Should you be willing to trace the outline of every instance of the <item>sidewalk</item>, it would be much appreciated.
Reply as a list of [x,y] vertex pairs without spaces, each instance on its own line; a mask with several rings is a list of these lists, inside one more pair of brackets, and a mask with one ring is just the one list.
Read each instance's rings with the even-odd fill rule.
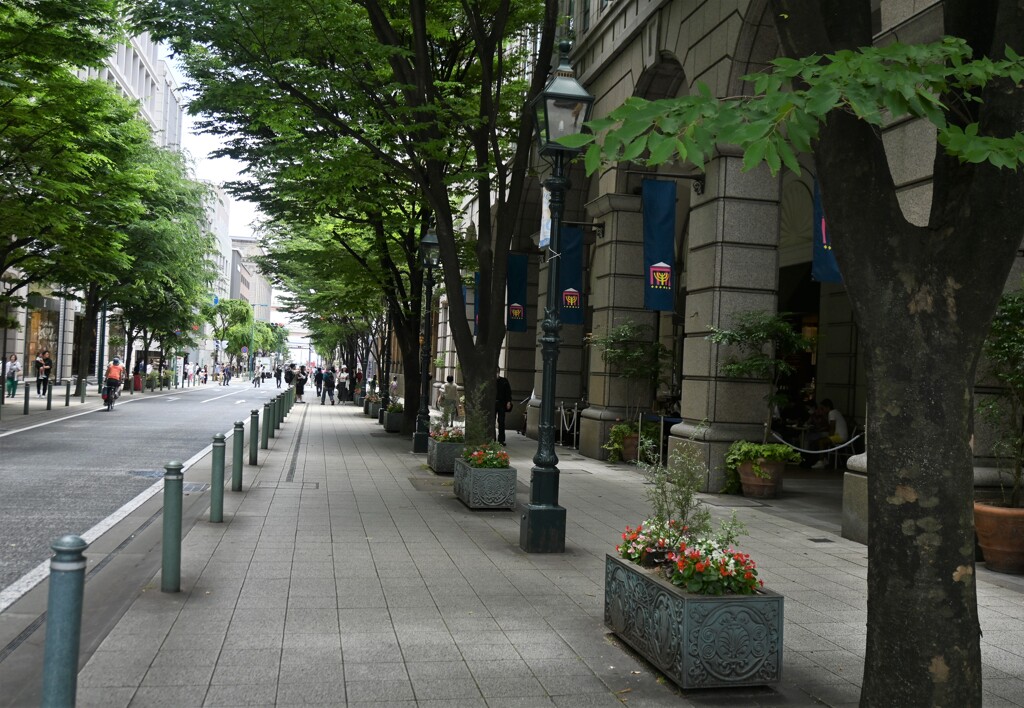
[[[257,467],[245,466],[244,492],[225,494],[225,523],[209,524],[205,515],[185,534],[182,555],[182,593],[161,593],[158,574],[144,588],[79,673],[78,706],[235,706],[239,705],[426,706],[856,706],[858,701],[864,648],[866,547],[791,519],[783,507],[750,506],[742,499],[712,497],[715,514],[730,512],[732,503],[750,531],[742,546],[758,560],[764,582],[786,597],[784,680],[778,687],[682,693],[619,644],[603,626],[604,553],[613,549],[624,527],[645,518],[645,487],[633,468],[593,461],[560,449],[560,502],[569,512],[565,554],[525,554],[518,548],[519,513],[468,511],[451,493],[451,479],[433,475],[405,437],[387,433],[352,405],[328,406],[296,405]],[[1024,706],[1024,602],[1020,591],[980,581],[986,706]],[[535,442],[510,432],[508,449],[519,475],[519,502],[526,501]],[[193,474],[208,474],[208,459]]]

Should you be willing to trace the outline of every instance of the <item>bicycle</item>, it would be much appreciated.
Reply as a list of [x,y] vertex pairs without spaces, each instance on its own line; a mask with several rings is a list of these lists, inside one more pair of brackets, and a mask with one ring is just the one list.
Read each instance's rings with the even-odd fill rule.
[[109,411],[113,409],[116,400],[120,394],[120,384],[118,383],[111,386],[109,379],[102,392],[102,398],[106,405],[106,410]]

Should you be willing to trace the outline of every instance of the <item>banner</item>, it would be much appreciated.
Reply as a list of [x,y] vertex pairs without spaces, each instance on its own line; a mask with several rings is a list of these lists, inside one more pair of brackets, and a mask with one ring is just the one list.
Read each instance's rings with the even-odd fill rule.
[[528,328],[526,314],[527,283],[528,275],[528,257],[526,253],[508,253],[507,273],[507,293],[506,328],[508,332],[526,332]]
[[560,250],[559,289],[561,300],[560,320],[563,324],[578,325],[584,324],[584,315],[582,301],[583,229],[578,226],[562,226],[560,234]]
[[675,238],[676,181],[643,180],[642,191],[644,252],[644,309],[659,311],[675,311],[675,280],[673,270]]
[[550,193],[546,187],[542,187],[542,205],[541,222],[538,241],[538,246],[541,250],[547,248],[550,242],[551,224]]
[[478,336],[479,320],[479,303],[480,281],[480,274],[477,270],[474,274],[473,305],[473,335]]
[[813,206],[813,228],[812,279],[818,282],[843,283],[842,278],[833,252],[824,214],[820,190],[816,179],[814,183]]

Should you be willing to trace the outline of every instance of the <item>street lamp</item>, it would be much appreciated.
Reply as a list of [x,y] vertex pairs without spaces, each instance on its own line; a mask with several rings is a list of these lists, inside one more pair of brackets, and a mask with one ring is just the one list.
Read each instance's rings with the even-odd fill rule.
[[548,276],[543,333],[540,339],[543,360],[540,419],[538,431],[538,448],[531,471],[530,501],[521,517],[520,548],[527,552],[553,553],[565,551],[566,510],[558,505],[558,459],[554,449],[554,409],[560,322],[558,318],[558,304],[560,229],[563,212],[565,191],[570,186],[564,174],[564,159],[580,150],[566,147],[554,141],[564,137],[582,132],[583,124],[589,119],[594,99],[576,80],[569,59],[570,42],[564,40],[559,44],[560,56],[559,64],[542,92],[533,100],[532,111],[536,128],[539,154],[552,157],[552,175],[543,183],[550,193],[550,257],[547,261]]
[[433,271],[439,260],[439,249],[437,236],[433,228],[428,228],[420,243],[419,247],[422,265],[426,270],[427,276],[426,280],[425,307],[422,333],[420,338],[421,360],[421,389],[420,406],[418,411],[416,431],[414,434],[413,453],[426,453],[428,449],[430,380],[429,376],[430,356],[430,333],[432,318],[432,292],[434,284]]

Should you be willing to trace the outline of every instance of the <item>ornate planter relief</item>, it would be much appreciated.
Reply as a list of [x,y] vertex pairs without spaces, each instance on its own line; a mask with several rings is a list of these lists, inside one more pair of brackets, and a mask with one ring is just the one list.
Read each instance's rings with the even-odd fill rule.
[[473,468],[460,459],[456,459],[454,467],[454,494],[471,509],[513,509],[516,501],[516,470],[512,468]]
[[434,438],[428,438],[427,464],[436,474],[453,474],[456,460],[460,459],[464,448],[464,443],[458,442],[435,442]]
[[754,595],[709,596],[689,594],[656,575],[609,553],[606,558],[605,597],[605,624],[620,638],[684,689],[761,685],[779,682],[782,672],[784,597],[768,590]]

